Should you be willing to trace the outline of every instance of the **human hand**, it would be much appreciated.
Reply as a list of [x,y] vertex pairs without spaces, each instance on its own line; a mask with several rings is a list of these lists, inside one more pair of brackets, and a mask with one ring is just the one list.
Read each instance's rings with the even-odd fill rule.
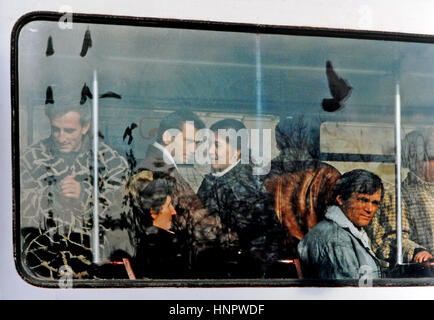
[[433,257],[429,252],[425,251],[421,251],[416,254],[414,258],[414,261],[419,263],[432,259]]
[[74,199],[79,199],[81,191],[81,186],[79,182],[75,180],[75,175],[71,175],[66,177],[60,181],[60,187],[61,193],[65,198]]

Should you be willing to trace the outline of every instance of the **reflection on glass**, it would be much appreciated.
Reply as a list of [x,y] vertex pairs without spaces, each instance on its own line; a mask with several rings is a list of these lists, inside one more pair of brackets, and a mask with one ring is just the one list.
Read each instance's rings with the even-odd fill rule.
[[[20,206],[19,217],[22,263],[26,273],[39,279],[59,279],[66,267],[75,279],[131,279],[130,265],[138,279],[178,279],[305,278],[352,279],[389,277],[430,276],[433,242],[432,156],[433,144],[433,46],[426,44],[324,37],[258,34],[169,28],[74,23],[73,29],[60,29],[56,22],[32,21],[22,28],[18,41],[20,185]],[[395,160],[402,159],[402,264],[397,265]],[[361,244],[360,248],[339,254],[331,239],[315,249],[304,239],[317,238],[324,231]],[[402,154],[395,152],[395,89],[398,82],[401,90],[401,120]],[[334,193],[344,174],[351,173],[353,187],[351,194]],[[310,250],[324,251],[323,258],[334,252],[333,259],[312,261],[304,256]],[[99,264],[94,260],[95,248],[92,241],[99,243]],[[98,93],[92,84],[95,69],[98,75]],[[98,103],[98,117],[92,116],[92,105]],[[378,193],[380,186],[373,177],[379,177],[385,192]],[[362,225],[358,221],[366,216],[370,222]],[[98,220],[92,216],[98,202]],[[98,228],[98,238],[92,235]]]

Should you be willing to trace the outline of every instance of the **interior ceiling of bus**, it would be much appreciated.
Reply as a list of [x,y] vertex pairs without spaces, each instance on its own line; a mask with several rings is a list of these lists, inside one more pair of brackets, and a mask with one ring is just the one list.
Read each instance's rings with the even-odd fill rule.
[[[291,111],[300,112],[324,113],[321,108],[322,99],[331,97],[325,72],[326,61],[330,60],[340,76],[348,81],[353,89],[344,109],[339,111],[339,117],[349,117],[355,114],[367,117],[370,113],[373,121],[392,122],[395,99],[396,83],[400,83],[403,111],[411,115],[416,109],[431,118],[434,95],[432,86],[434,75],[434,45],[405,42],[395,42],[315,37],[189,30],[73,23],[72,29],[60,29],[56,22],[35,21],[28,24],[21,30],[18,47],[20,104],[44,104],[47,86],[52,86],[55,98],[73,94],[79,99],[84,82],[91,88],[93,70],[97,70],[100,94],[111,90],[123,98],[100,103],[133,108],[180,108],[189,107],[195,110],[220,110],[228,112],[264,113],[281,115]],[[90,32],[92,44],[84,57],[80,56],[86,29]],[[47,40],[51,35],[54,54],[46,56]]]

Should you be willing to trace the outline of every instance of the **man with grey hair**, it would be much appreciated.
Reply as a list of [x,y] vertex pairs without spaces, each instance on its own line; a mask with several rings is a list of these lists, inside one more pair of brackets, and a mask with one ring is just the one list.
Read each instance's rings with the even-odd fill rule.
[[[20,221],[23,238],[22,250],[24,265],[31,273],[40,278],[56,279],[61,276],[61,269],[67,270],[76,278],[92,278],[92,249],[90,243],[93,225],[92,217],[95,200],[93,196],[93,156],[91,128],[91,110],[87,103],[81,104],[77,101],[58,98],[55,104],[46,104],[46,114],[50,121],[51,133],[49,137],[27,147],[20,155]],[[99,199],[102,253],[101,259],[108,259],[110,254],[114,249],[108,238],[113,238],[114,234],[108,235],[119,221],[122,203],[122,188],[127,176],[128,165],[125,159],[100,140],[98,153]]]
[[[403,166],[408,168],[409,172],[402,184],[402,253],[404,263],[413,262],[420,263],[432,259],[434,244],[433,232],[434,227],[434,128],[427,128],[413,131],[406,135],[402,145],[402,154]],[[391,268],[397,263],[396,252],[396,219],[395,190],[394,186],[388,186],[378,215],[374,218],[368,231],[371,235],[373,248],[379,258],[388,262]]]

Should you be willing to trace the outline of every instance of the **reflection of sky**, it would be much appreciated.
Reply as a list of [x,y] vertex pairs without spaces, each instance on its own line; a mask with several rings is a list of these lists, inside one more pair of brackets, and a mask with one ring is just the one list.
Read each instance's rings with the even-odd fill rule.
[[[32,22],[21,30],[19,46],[20,100],[22,105],[43,104],[46,86],[53,85],[55,98],[69,93],[79,96],[84,82],[91,83],[92,69],[99,70],[99,92],[113,91],[121,95],[123,100],[109,99],[100,103],[102,116],[105,108],[110,110],[110,116],[126,116],[125,108],[139,111],[148,108],[160,109],[181,108],[241,113],[254,113],[261,110],[265,113],[280,115],[289,112],[318,114],[323,119],[393,123],[395,74],[399,74],[402,96],[403,122],[410,121],[432,123],[434,92],[432,88],[434,69],[434,45],[426,44],[278,35],[261,35],[257,38],[257,34],[97,25],[90,25],[93,44],[84,58],[79,56],[85,30],[88,25],[75,23],[72,30],[58,28],[56,22]],[[354,87],[353,91],[344,108],[335,115],[325,114],[320,107],[321,99],[330,97],[325,74],[325,60],[331,60],[337,72]],[[54,55],[46,58],[45,51],[49,34],[53,37]]]

